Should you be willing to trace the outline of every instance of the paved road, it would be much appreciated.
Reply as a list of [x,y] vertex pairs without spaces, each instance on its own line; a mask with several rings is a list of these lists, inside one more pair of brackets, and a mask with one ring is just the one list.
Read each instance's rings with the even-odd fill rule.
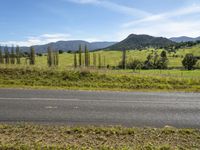
[[0,89],[0,122],[18,122],[23,121],[27,122],[48,123],[57,123],[93,125],[114,125],[137,126],[143,127],[147,126],[156,127],[161,127],[168,125],[178,127],[183,127],[200,128],[200,93],[154,93],[132,92],[96,92],[74,91],[39,90],[29,90],[7,89]]

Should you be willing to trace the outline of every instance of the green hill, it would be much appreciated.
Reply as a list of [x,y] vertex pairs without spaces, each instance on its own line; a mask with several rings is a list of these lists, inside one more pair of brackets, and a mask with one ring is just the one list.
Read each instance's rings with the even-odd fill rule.
[[175,44],[176,43],[166,38],[160,37],[155,37],[147,35],[140,35],[132,34],[130,35],[124,40],[111,46],[106,49],[111,50],[120,50],[125,49],[129,50],[138,49],[143,49],[147,47],[153,47],[155,48],[164,47]]

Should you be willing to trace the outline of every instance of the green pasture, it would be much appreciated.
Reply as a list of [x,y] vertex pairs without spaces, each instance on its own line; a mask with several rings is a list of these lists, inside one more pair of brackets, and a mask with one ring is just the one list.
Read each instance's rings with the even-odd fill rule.
[[[200,45],[198,45],[191,48],[187,48],[178,50],[176,53],[172,52],[171,53],[167,53],[169,61],[169,67],[172,68],[181,68],[182,66],[182,61],[184,57],[187,53],[192,53],[196,56],[200,56]],[[122,52],[120,51],[95,51],[97,52],[92,52],[90,53],[90,57],[91,65],[93,65],[93,54],[96,53],[97,59],[97,66],[98,64],[98,54],[101,54],[101,58],[102,64],[106,66],[108,65],[113,67],[114,66],[118,66],[118,65],[122,58]],[[135,60],[135,59],[143,61],[145,61],[148,55],[150,54],[154,54],[156,50],[150,49],[146,50],[131,50],[127,51],[127,61]],[[74,54],[64,53],[59,55],[59,68],[62,70],[71,67],[73,67],[74,61]],[[47,57],[45,54],[41,57],[36,57],[36,66],[39,67],[47,67]],[[159,55],[162,51],[161,49],[156,51]],[[198,67],[200,67],[200,60],[197,64]],[[24,60],[23,59],[22,64],[26,64]],[[84,58],[84,54],[82,54],[83,60]],[[78,59],[78,54],[77,57]],[[105,58],[105,62],[104,60]]]

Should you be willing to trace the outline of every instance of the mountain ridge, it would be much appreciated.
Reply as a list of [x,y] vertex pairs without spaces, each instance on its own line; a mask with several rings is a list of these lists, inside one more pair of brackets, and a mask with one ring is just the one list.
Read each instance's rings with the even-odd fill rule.
[[[195,41],[200,40],[200,37],[194,38],[189,37],[185,36],[168,38],[162,37],[155,37],[150,35],[142,34],[130,34],[128,37],[123,40],[119,42],[111,42],[105,41],[93,42],[89,42],[82,40],[77,40],[61,41],[53,42],[42,45],[33,45],[36,51],[36,53],[46,53],[48,47],[50,46],[52,49],[57,50],[62,50],[66,52],[68,51],[72,51],[73,52],[78,50],[80,45],[82,45],[83,50],[86,44],[87,46],[90,51],[101,50],[120,50],[125,49],[129,50],[138,49],[143,49],[149,47],[154,47],[156,48],[163,47],[171,45],[182,42]],[[27,52],[30,50],[30,47],[24,46],[23,45],[20,49]],[[10,46],[9,49],[11,49]]]
[[111,46],[107,47],[108,50],[118,50],[125,49],[129,50],[134,49],[142,49],[148,47],[163,47],[168,46],[176,43],[166,38],[162,37],[156,37],[144,34],[138,34],[140,35],[134,34],[130,34],[127,38]]
[[[103,49],[116,43],[118,42],[106,42],[108,41],[102,42],[89,42],[81,40],[71,40],[69,41],[62,41],[52,42],[47,44],[41,45],[33,45],[33,46],[35,49],[36,53],[46,53],[49,46],[53,49],[59,51],[57,50],[62,50],[66,52],[68,51],[72,51],[73,52],[78,50],[81,44],[83,49],[86,44],[88,48],[91,51],[102,49]],[[20,47],[21,51],[28,52],[30,49],[30,47],[26,46],[22,46]],[[9,46],[9,50],[11,49]],[[2,48],[4,48],[3,46]]]
[[188,41],[194,42],[200,40],[200,36],[195,38],[186,36],[182,36],[178,37],[173,37],[169,39],[172,40],[172,41],[180,43],[181,42],[190,42]]

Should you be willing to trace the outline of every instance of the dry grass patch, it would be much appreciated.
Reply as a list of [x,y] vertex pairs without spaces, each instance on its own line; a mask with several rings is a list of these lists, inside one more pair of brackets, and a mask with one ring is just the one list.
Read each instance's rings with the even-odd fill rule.
[[23,124],[0,124],[0,149],[11,150],[15,150],[22,149],[26,150],[33,149],[91,149],[100,149],[104,150],[109,149],[117,149],[122,150],[120,149],[130,150],[135,149],[154,150],[160,149],[164,150],[177,149],[200,149],[200,130],[196,129],[179,129],[168,127],[160,129],[156,128],[135,128],[115,127],[111,126],[109,127],[79,126],[73,127],[67,126],[45,125]]

